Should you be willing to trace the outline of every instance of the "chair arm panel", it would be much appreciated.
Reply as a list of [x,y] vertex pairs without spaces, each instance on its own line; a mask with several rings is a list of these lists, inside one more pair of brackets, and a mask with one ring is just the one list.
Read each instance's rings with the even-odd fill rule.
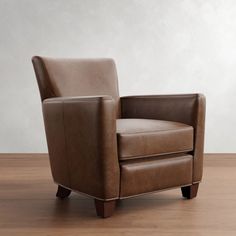
[[107,200],[119,197],[119,166],[117,154],[116,127],[115,101],[108,96],[93,97],[64,97],[47,99],[43,101],[43,110],[45,127],[51,166],[54,180],[58,183],[70,188],[92,196],[99,199]]

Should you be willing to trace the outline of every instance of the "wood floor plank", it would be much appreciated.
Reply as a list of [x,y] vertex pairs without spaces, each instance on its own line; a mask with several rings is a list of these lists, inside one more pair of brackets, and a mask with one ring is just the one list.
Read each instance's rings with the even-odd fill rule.
[[204,174],[203,181],[200,185],[199,190],[198,197],[192,200],[186,200],[181,197],[180,189],[171,190],[120,201],[114,214],[111,218],[101,219],[96,216],[93,200],[79,194],[73,193],[69,199],[62,201],[55,197],[57,186],[53,183],[49,166],[48,156],[45,154],[0,154],[0,236],[17,235],[45,235],[49,236],[58,235],[83,235],[87,236],[92,235],[120,235],[129,236],[150,235],[167,236],[172,235],[181,236],[194,235],[221,236],[223,235],[236,236],[236,188],[235,184],[236,180],[236,154],[209,154],[205,156]]

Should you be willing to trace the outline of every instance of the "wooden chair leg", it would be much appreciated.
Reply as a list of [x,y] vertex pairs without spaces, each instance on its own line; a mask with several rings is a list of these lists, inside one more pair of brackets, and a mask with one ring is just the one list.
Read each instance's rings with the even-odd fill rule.
[[99,200],[95,199],[95,204],[97,215],[103,218],[105,218],[110,217],[113,213],[115,209],[116,205],[116,200],[106,201]]
[[56,197],[63,199],[68,197],[70,195],[71,191],[71,190],[65,188],[59,185],[58,184],[58,189],[56,195]]
[[182,196],[188,199],[191,199],[196,197],[197,195],[199,184],[200,183],[197,183],[190,186],[182,187],[181,186]]

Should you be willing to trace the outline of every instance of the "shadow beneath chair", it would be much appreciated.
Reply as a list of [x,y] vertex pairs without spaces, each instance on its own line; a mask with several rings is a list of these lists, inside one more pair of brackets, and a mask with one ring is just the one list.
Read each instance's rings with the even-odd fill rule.
[[[180,192],[172,194],[169,190],[168,192],[148,195],[122,200],[117,201],[117,206],[113,215],[109,218],[104,219],[97,217],[93,199],[87,198],[73,193],[69,198],[61,200],[62,199],[30,199],[22,201],[23,200],[8,200],[3,206],[2,211],[0,214],[4,228],[25,228],[29,227],[34,228],[79,228],[102,227],[110,228],[118,227],[122,221],[124,223],[131,219],[136,220],[145,216],[148,217],[154,215],[157,220],[162,215],[169,211],[181,211],[186,201],[183,201]],[[4,214],[4,212],[13,212],[10,214]]]

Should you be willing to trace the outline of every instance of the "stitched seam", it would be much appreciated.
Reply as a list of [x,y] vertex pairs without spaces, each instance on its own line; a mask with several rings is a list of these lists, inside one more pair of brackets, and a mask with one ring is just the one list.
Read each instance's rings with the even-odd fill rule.
[[67,141],[66,134],[65,122],[64,111],[64,101],[62,101],[62,106],[63,122],[63,128],[64,134],[65,150],[67,162],[67,172],[69,185],[71,188],[71,182],[70,167],[68,155]]
[[[149,133],[147,134],[154,133],[152,134],[159,132],[163,132],[174,131],[178,130],[179,131],[187,131],[185,130],[190,128],[191,127],[188,127],[184,128],[178,128],[168,129],[162,130],[146,131],[135,132],[129,133],[123,133],[118,131],[118,135],[125,136],[136,134],[144,134]],[[192,125],[191,128],[193,129]]]
[[56,97],[44,99],[44,102],[50,103],[66,101],[75,102],[86,102],[90,101],[92,102],[96,102],[101,99],[102,100],[113,100],[115,99],[111,98],[100,96],[101,97],[92,97],[88,98],[78,97]]
[[135,161],[134,159],[132,163],[131,161],[129,162],[125,162],[121,163],[121,166],[128,167],[126,166],[139,167],[141,164],[141,166],[145,165],[145,163],[148,165],[148,163],[152,162],[153,164],[153,162],[157,163],[161,163],[165,162],[170,159],[181,160],[182,160],[186,161],[186,157],[188,161],[190,158],[192,161],[193,157],[189,154],[184,154],[186,155],[183,155],[175,157],[171,156],[173,157],[169,157],[167,156],[166,158],[158,159],[153,159],[153,160],[151,159],[147,160],[147,162],[134,162]]
[[[165,152],[158,154],[155,153],[146,155],[138,156],[134,156],[136,155],[122,157],[119,159],[120,161],[125,160],[132,160],[144,158],[148,157],[152,157],[153,155],[153,157],[157,156],[157,157],[159,156],[171,154],[175,154],[175,153],[177,154],[187,152],[189,152],[193,150],[193,148],[191,149],[185,149],[180,151],[174,152]],[[133,159],[130,159],[131,158]]]
[[192,168],[192,183],[194,179],[194,167],[195,167],[194,163],[195,159],[196,145],[197,134],[197,130],[196,130],[198,122],[199,106],[199,96],[197,96],[197,112],[196,116],[197,115],[195,127],[196,126],[195,130],[194,128],[194,133],[193,142],[194,148],[193,153],[194,151],[193,155]]
[[119,180],[120,181],[119,184],[119,197],[120,199],[121,191],[121,179],[122,175],[121,171],[122,173],[122,169],[119,162],[119,169],[120,173]]
[[198,95],[196,94],[182,94],[170,95],[166,95],[162,94],[164,95],[153,95],[141,96],[143,95],[137,96],[125,96],[120,98],[123,99],[143,99],[143,98],[152,100],[152,99],[156,100],[156,98],[160,99],[165,98],[163,99],[170,98],[176,98],[176,97],[181,99],[182,98],[194,98]]

